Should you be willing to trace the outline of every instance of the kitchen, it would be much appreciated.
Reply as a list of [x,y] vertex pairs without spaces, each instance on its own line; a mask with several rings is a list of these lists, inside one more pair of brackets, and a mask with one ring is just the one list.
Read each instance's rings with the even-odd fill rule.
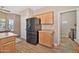
[[[10,19],[14,19],[14,26],[13,24],[14,29],[11,31],[11,30],[7,32],[10,32],[16,33],[13,35],[14,37],[18,36],[18,37],[20,41],[20,42],[19,42],[15,44],[16,46],[16,50],[18,50],[20,52],[31,52],[30,47],[33,47],[35,52],[58,52],[56,51],[60,52],[58,51],[62,52],[58,49],[57,48],[59,47],[60,43],[59,37],[58,26],[58,13],[61,11],[71,9],[76,8],[78,7],[57,7],[59,6],[55,7],[56,6],[47,7],[41,6],[43,7],[39,6],[28,6],[30,7],[26,6],[24,7],[20,6],[22,7],[18,6],[20,7],[15,7],[16,6],[12,7],[11,6],[9,7],[4,6],[6,7],[2,9],[4,9],[7,8],[5,9],[12,8],[10,10],[14,9],[15,8],[14,12],[15,11],[14,13],[7,13],[6,12],[6,16],[4,12],[2,13],[1,11],[0,15],[4,14],[3,15],[2,18],[3,16],[6,20],[7,18]],[[38,39],[36,39],[40,41],[39,42],[37,45],[33,45],[29,43],[26,42],[28,37],[27,35],[28,31],[26,31],[27,29],[26,24],[27,26],[27,24],[26,20],[30,18],[38,18],[37,21],[39,18],[40,22],[41,28],[38,32]],[[35,50],[37,49],[41,50],[39,51]],[[42,51],[41,47],[44,48]],[[21,43],[22,40],[24,42]],[[6,28],[8,28],[7,25]],[[32,36],[30,35],[29,35],[30,37]],[[17,40],[16,38],[15,42]],[[40,47],[40,48],[37,47],[41,46]],[[16,34],[18,35],[14,35]],[[18,12],[20,13],[17,13]],[[7,15],[8,14],[8,17]],[[25,46],[27,47],[24,47]]]

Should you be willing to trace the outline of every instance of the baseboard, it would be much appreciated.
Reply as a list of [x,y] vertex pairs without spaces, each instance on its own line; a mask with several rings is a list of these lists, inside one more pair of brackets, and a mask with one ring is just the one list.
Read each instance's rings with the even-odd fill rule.
[[59,44],[55,44],[54,42],[54,48],[58,48],[59,46]]

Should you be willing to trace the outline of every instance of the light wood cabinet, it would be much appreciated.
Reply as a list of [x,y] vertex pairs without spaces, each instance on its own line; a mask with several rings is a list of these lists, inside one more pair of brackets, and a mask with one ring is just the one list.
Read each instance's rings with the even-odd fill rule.
[[44,31],[39,31],[39,43],[45,46],[49,47],[53,47],[53,32],[52,34],[48,32]]
[[0,39],[0,52],[5,53],[9,52],[7,53],[16,52],[16,46],[15,48],[16,43],[15,45],[16,40],[15,42],[16,37],[8,37]]
[[41,24],[53,24],[54,19],[53,18],[53,13],[52,12],[48,12],[48,13],[43,14],[40,16],[41,20]]
[[4,52],[8,53],[7,52],[11,53],[9,52],[15,52],[15,41],[14,41],[7,43],[1,46],[1,50],[2,54]]
[[35,17],[36,17],[41,19],[41,24],[53,24],[54,22],[54,12],[49,12],[41,14],[34,16]]

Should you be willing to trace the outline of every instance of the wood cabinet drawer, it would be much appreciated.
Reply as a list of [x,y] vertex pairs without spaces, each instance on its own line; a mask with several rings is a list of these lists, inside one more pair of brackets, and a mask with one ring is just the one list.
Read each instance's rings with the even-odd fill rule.
[[11,41],[11,42],[1,45],[0,46],[0,52],[5,53],[6,53],[9,52],[7,53],[16,52],[15,41]]
[[15,41],[15,37],[9,37],[1,39],[0,40],[0,45],[2,45],[7,43],[11,41]]

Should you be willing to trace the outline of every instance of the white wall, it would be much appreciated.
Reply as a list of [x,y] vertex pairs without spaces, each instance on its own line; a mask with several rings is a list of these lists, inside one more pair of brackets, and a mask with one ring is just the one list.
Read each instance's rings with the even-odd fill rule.
[[26,17],[22,16],[21,17],[21,38],[26,39]]
[[62,28],[61,26],[62,30],[61,28],[62,33],[62,37],[68,37],[68,35],[71,29],[76,27],[74,27],[74,24],[76,24],[76,11],[69,11],[71,12],[66,12],[61,14],[61,19],[62,17],[61,21],[62,19],[62,26],[61,24]]
[[26,9],[24,10],[20,13],[21,15],[21,38],[25,39],[25,41],[27,37],[26,36],[26,32],[27,34],[26,30],[27,28],[26,27],[26,22],[27,24],[26,19],[30,17],[31,17],[32,13],[32,10],[30,9]]

